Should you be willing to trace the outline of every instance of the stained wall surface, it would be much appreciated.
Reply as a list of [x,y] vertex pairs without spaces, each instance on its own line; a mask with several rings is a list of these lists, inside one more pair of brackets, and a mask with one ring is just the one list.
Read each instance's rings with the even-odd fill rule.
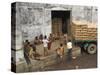
[[71,22],[75,20],[82,21],[92,22],[97,24],[97,8],[92,6],[83,6],[63,5],[51,4],[47,4],[31,3],[17,2],[16,5],[16,35],[15,33],[16,37],[16,50],[19,50],[15,52],[18,54],[16,54],[17,62],[21,60],[18,59],[21,58],[23,59],[23,42],[27,39],[31,41],[34,40],[34,37],[39,35],[41,34],[45,35],[49,35],[51,32],[52,31],[51,26],[52,26],[51,23],[52,25],[51,18],[51,11],[54,10],[58,10],[65,11],[70,10],[71,12]]

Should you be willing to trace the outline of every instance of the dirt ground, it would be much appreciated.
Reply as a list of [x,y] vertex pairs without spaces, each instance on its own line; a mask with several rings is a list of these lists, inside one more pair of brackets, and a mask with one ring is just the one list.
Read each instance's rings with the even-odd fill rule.
[[84,52],[83,52],[81,56],[80,56],[75,59],[70,60],[72,61],[68,61],[67,59],[63,61],[65,62],[57,64],[56,64],[49,66],[45,67],[46,72],[47,71],[52,70],[64,70],[77,69],[86,69],[93,68],[97,68],[97,54],[90,55]]
[[[51,48],[52,49],[48,50],[49,55],[52,55],[50,54],[55,53],[55,51],[59,46],[60,48],[60,43],[61,43],[63,42],[59,40],[55,40],[57,41],[52,42]],[[43,48],[43,44],[39,44],[41,45],[37,45],[36,48],[38,53],[43,56],[44,49]],[[67,46],[66,45],[63,45],[64,47],[65,52],[67,50]]]
[[[32,61],[33,65],[32,64],[31,68],[30,70],[27,66],[26,68],[22,62],[22,64],[17,66],[18,72],[33,72],[44,71],[48,71],[63,70],[70,70],[75,69],[73,70],[80,69],[86,69],[93,68],[97,68],[97,54],[95,54],[91,55],[83,51],[82,52],[80,55],[81,56],[76,57],[76,59],[72,59],[70,62],[67,58],[67,55],[64,56],[64,59],[62,63],[58,63],[50,64],[49,66],[43,66],[46,65],[44,64],[46,63],[42,64],[43,68],[39,68],[34,70],[34,67],[37,67],[35,66],[37,65],[34,66],[34,61],[33,63]],[[47,56],[53,55],[55,52],[56,54],[55,49],[58,48],[60,46],[60,42],[61,41],[57,40],[56,41],[52,43],[51,50],[48,50],[48,54],[49,53]],[[37,52],[41,55],[41,59],[43,57],[44,58],[43,50],[44,52],[43,48],[43,44],[39,45],[37,45],[36,48],[37,48]],[[67,51],[66,45],[64,45],[64,50]],[[41,60],[38,61],[41,63]],[[50,62],[52,61],[48,61],[46,62]],[[55,59],[54,61],[56,61]],[[24,66],[24,70],[23,68]]]
[[[80,69],[93,68],[97,68],[97,54],[92,54],[94,55],[87,54],[87,53],[83,51],[84,52],[80,55],[82,56],[80,56],[75,59],[71,59],[73,60],[69,61],[66,59],[62,62],[64,63],[58,63],[60,64],[57,63],[53,65],[48,66],[44,68],[44,71],[57,70],[65,70],[76,69]],[[55,53],[54,52],[54,50],[59,47],[60,43],[60,41],[56,41],[52,43],[51,50],[49,50],[49,54]],[[42,55],[43,55],[43,45],[38,45],[37,47],[37,51]],[[64,49],[67,50],[66,45],[64,45]]]

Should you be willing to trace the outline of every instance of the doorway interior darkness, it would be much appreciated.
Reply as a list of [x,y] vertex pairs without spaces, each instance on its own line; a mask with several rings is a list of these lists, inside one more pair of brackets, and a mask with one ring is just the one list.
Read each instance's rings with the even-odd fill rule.
[[68,28],[69,26],[67,25],[70,25],[70,11],[68,11],[56,10],[57,11],[53,11],[51,12],[52,20],[52,32],[54,33],[58,33],[59,32],[64,34],[68,33]]

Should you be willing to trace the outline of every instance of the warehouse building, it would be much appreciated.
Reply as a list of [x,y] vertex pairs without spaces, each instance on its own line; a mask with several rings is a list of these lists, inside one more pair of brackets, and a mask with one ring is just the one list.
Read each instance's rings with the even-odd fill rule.
[[[23,42],[27,39],[31,41],[35,39],[34,38],[35,36],[39,36],[40,34],[47,35],[47,36],[51,33],[60,33],[67,34],[65,33],[71,34],[70,27],[72,22],[77,21],[85,22],[86,23],[90,22],[91,23],[95,23],[93,24],[97,25],[97,7],[93,6],[79,6],[73,5],[51,4],[47,4],[33,3],[17,2],[18,3],[13,3],[12,6],[12,50],[13,48],[12,52],[16,51],[16,62],[20,62],[20,59],[23,59]],[[13,54],[12,56],[14,56]],[[17,31],[14,31],[15,30]],[[14,41],[15,40],[17,41]]]

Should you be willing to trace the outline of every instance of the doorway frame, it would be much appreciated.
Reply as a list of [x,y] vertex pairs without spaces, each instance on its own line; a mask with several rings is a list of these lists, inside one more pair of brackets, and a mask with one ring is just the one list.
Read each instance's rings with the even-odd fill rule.
[[[67,11],[65,12],[70,11],[70,16],[69,21],[70,19],[69,23],[70,22],[68,26],[67,27],[67,31],[68,29],[67,35],[71,36],[71,32],[72,28],[71,30],[72,20],[72,10],[70,9],[61,9],[63,10],[59,9],[61,10],[57,10],[53,9],[55,10],[51,10],[51,34],[53,32],[52,27],[52,11]],[[69,30],[70,27],[70,32]]]

